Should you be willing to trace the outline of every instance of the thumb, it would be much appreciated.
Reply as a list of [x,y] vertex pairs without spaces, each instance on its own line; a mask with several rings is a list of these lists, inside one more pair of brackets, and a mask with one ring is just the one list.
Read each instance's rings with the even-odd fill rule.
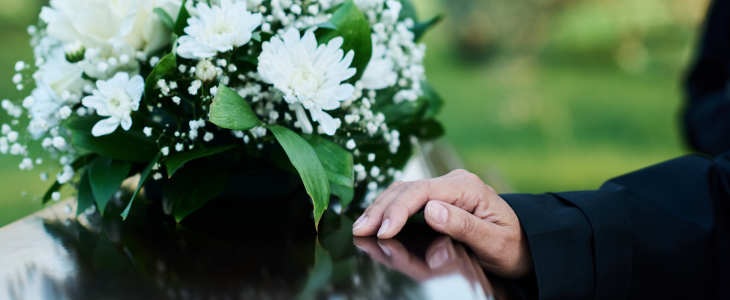
[[435,230],[441,233],[448,235],[456,240],[466,244],[471,247],[484,245],[484,241],[499,234],[491,227],[492,225],[468,212],[460,208],[441,201],[429,201],[425,210],[425,218],[428,224]]

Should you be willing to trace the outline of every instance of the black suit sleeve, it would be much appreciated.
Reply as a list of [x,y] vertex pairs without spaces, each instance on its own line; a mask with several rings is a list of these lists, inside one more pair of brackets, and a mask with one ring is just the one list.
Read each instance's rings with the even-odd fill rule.
[[728,194],[724,184],[724,162],[730,171],[730,162],[723,157],[716,162],[701,156],[689,156],[667,162],[611,180],[595,191],[534,195],[515,194],[502,196],[516,212],[527,235],[534,264],[534,282],[540,299],[725,299],[730,295],[722,290],[725,282],[730,282],[728,256]]
[[687,79],[686,90],[688,101],[684,117],[685,132],[689,144],[697,151],[711,155],[716,156],[725,151],[730,151],[730,91],[729,87],[730,73],[730,1],[724,0],[718,0],[713,3],[706,20],[703,41],[699,48],[699,56]]

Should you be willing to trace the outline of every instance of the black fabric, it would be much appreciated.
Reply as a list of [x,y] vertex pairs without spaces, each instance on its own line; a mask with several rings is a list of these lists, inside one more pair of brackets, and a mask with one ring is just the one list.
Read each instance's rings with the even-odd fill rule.
[[730,299],[728,270],[730,269],[728,243],[730,236],[728,201],[730,193],[730,156],[722,156],[716,161],[700,156],[688,156],[660,164],[610,180],[597,191],[576,192],[538,195],[513,194],[502,196],[516,212],[527,235],[533,258],[537,291],[540,299]]
[[718,0],[713,3],[705,23],[705,31],[703,41],[699,48],[699,56],[687,79],[686,90],[688,101],[684,117],[684,121],[687,140],[692,147],[698,151],[714,156],[730,150],[730,8],[730,0]]

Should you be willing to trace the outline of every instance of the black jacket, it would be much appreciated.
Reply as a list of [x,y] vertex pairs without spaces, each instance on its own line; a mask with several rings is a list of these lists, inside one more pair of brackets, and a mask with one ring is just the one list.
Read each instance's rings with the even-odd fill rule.
[[676,159],[610,180],[597,191],[575,192],[538,195],[502,195],[516,212],[526,232],[536,272],[526,279],[513,283],[516,292],[527,298],[554,299],[730,299],[730,46],[730,0],[718,0],[713,3],[706,24],[706,30],[698,61],[688,77],[687,88],[689,101],[684,118],[688,141],[695,150],[717,157],[715,160],[700,156],[689,156]]
[[532,278],[540,299],[730,299],[730,153],[714,160],[700,156],[689,156],[677,159],[610,180],[597,191],[574,192],[538,195],[515,194],[502,196],[516,212],[527,235],[535,268]]
[[686,88],[688,102],[684,117],[685,131],[688,142],[697,151],[715,156],[730,150],[730,1],[720,0],[713,3],[705,23],[705,31],[703,41],[699,48],[699,57],[688,78]]

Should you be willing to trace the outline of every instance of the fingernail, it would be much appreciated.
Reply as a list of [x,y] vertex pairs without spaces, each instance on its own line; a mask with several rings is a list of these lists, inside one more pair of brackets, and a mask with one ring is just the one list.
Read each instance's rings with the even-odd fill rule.
[[353,231],[354,231],[362,227],[367,224],[368,218],[364,213],[353,225]]
[[390,257],[391,255],[391,254],[390,250],[386,247],[379,243],[378,244],[381,249],[386,255]]
[[447,222],[448,214],[448,210],[442,205],[436,202],[433,201],[428,203],[428,213],[431,219],[434,221],[439,224],[444,224]]
[[377,234],[377,236],[379,236],[386,232],[388,230],[390,223],[389,219],[385,219],[382,223],[382,224]]
[[433,269],[439,268],[445,262],[448,260],[449,256],[448,252],[445,247],[441,246],[438,250],[437,249],[431,257],[429,261],[429,266]]

